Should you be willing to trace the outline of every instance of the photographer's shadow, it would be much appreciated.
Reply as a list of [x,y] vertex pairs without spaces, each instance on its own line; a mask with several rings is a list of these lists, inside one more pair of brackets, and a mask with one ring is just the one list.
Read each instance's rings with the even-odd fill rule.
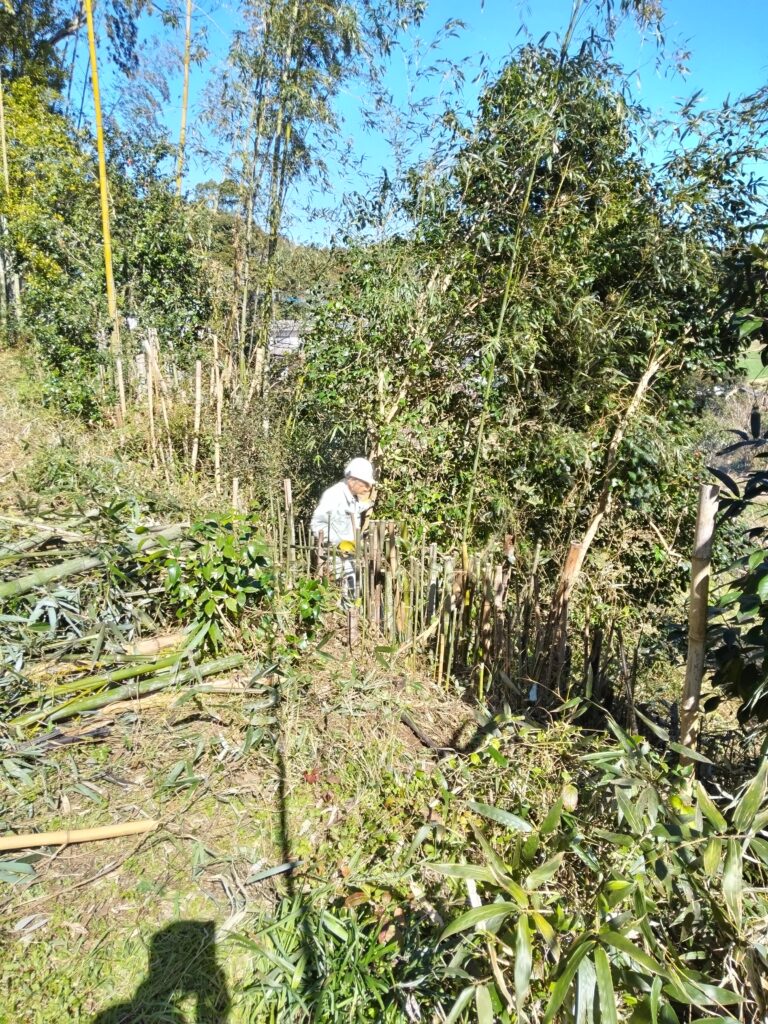
[[190,1019],[183,1011],[181,1003],[193,995],[195,1002],[194,1024],[226,1024],[231,1004],[224,974],[216,959],[215,922],[189,920],[176,922],[157,932],[152,938],[150,946],[147,973],[131,1001],[115,1005],[100,1012],[93,1020],[93,1024],[188,1024]]

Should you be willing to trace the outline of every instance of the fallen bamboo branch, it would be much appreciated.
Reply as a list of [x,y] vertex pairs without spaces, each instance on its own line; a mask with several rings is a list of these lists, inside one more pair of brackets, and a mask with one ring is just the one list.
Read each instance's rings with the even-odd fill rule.
[[[53,566],[41,569],[27,575],[0,585],[0,600],[21,596],[34,589],[44,587],[51,583],[67,577],[89,571],[104,565],[107,560],[106,555],[93,555],[71,559]],[[135,553],[145,546],[152,546],[159,540],[174,540],[181,536],[185,525],[175,525],[159,533],[151,534],[142,534],[127,544],[128,552]],[[150,544],[146,545],[148,539]]]
[[[20,697],[18,703],[33,703],[40,699],[77,694],[82,694],[101,687],[141,676],[156,674],[177,664],[183,656],[183,652],[178,652],[153,662],[127,666],[107,672],[90,675],[45,689],[33,691]],[[11,720],[9,725],[25,725],[37,719],[37,711]]]
[[28,833],[9,836],[0,836],[0,851],[20,850],[33,847],[67,845],[130,836],[150,832],[157,828],[160,823],[156,820],[142,820],[89,828],[33,833]]
[[72,700],[61,706],[47,709],[35,713],[39,721],[44,720],[51,723],[63,720],[73,716],[100,709],[114,702],[138,698],[177,685],[218,673],[232,670],[241,666],[244,661],[243,655],[233,655],[179,672],[171,671],[165,674],[151,678],[142,682],[129,683],[102,693]]

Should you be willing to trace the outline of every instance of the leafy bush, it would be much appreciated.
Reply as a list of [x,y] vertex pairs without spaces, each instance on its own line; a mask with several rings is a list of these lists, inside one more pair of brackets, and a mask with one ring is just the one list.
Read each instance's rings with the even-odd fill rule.
[[[345,885],[305,889],[280,903],[275,919],[260,922],[254,949],[255,988],[282,1021],[337,1020],[343,1006],[349,1020],[489,1022],[658,1022],[760,1020],[768,1005],[764,981],[768,967],[766,882],[768,878],[768,760],[735,798],[712,792],[641,737],[628,735],[611,721],[614,739],[592,736],[565,722],[543,731],[518,720],[503,723],[503,732],[473,754],[442,759],[431,771],[381,782],[384,798],[361,825],[355,872]],[[359,975],[361,964],[372,964],[368,992]],[[312,1016],[321,992],[326,1015]]]
[[142,558],[146,565],[161,572],[168,603],[179,620],[191,624],[198,633],[197,641],[215,650],[219,648],[240,618],[247,604],[273,598],[276,586],[276,571],[270,563],[267,543],[255,534],[256,523],[252,519],[232,513],[206,519],[194,524],[183,540],[163,543],[158,549],[144,554]]

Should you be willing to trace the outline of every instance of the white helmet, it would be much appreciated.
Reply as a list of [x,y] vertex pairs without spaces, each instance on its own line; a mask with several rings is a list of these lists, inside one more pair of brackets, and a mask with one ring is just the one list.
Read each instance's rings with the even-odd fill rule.
[[346,465],[344,473],[346,477],[353,477],[371,486],[374,486],[375,480],[373,467],[371,463],[368,459],[358,457],[353,459]]

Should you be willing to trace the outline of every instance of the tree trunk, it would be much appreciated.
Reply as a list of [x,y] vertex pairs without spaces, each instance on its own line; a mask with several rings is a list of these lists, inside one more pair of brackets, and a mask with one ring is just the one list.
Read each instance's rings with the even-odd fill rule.
[[688,624],[688,651],[680,723],[681,741],[684,746],[695,749],[698,733],[701,686],[704,671],[711,553],[713,541],[715,521],[718,505],[719,489],[717,485],[700,485],[698,509],[691,565],[691,579]]

